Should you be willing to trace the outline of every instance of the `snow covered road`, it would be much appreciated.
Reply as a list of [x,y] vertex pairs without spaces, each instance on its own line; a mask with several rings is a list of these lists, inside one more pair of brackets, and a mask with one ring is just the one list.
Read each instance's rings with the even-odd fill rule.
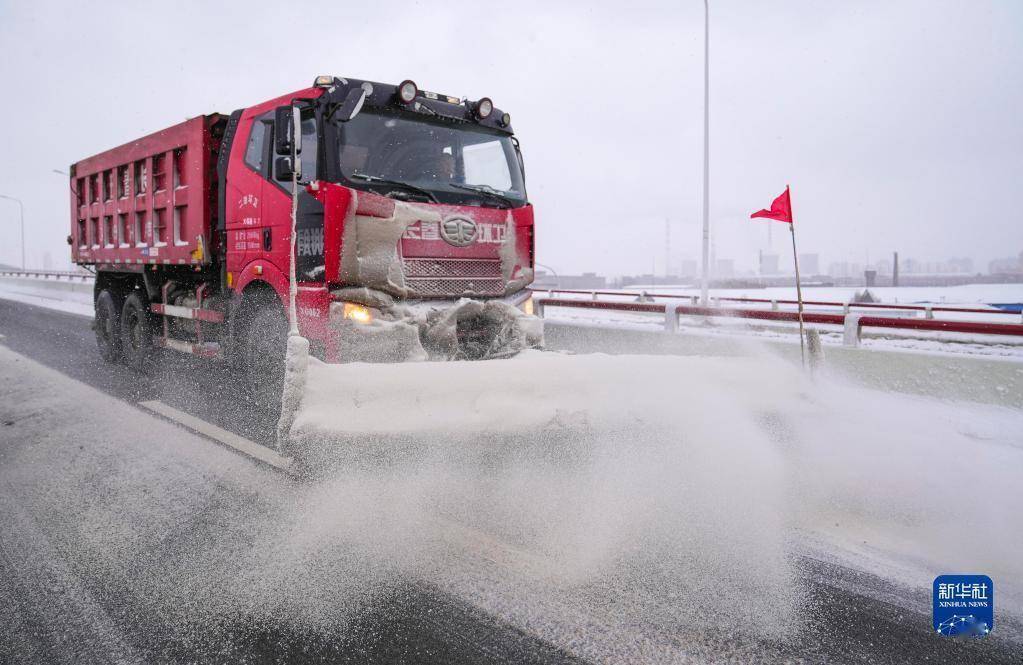
[[[622,662],[738,661],[881,662],[1015,662],[1020,647],[1018,618],[1002,613],[996,638],[970,644],[940,640],[929,633],[927,586],[932,558],[942,559],[941,543],[919,550],[921,522],[914,490],[849,511],[846,493],[887,485],[913,470],[877,467],[885,451],[867,447],[857,456],[805,456],[787,473],[845,482],[803,486],[803,503],[822,490],[835,494],[834,513],[786,511],[775,514],[794,525],[774,535],[788,554],[763,572],[765,587],[749,586],[752,603],[744,611],[734,606],[735,582],[716,588],[730,574],[728,558],[707,559],[670,531],[633,529],[635,553],[617,543],[610,551],[593,529],[578,531],[557,550],[536,551],[528,534],[489,523],[463,501],[471,495],[528,511],[544,497],[524,494],[511,504],[499,486],[469,485],[450,495],[451,482],[466,479],[423,470],[336,476],[300,486],[249,460],[137,409],[132,403],[155,398],[255,439],[265,425],[252,409],[225,396],[223,374],[181,358],[156,377],[142,377],[98,361],[86,319],[0,300],[0,518],[5,538],[0,563],[0,619],[13,627],[0,638],[0,656],[52,661],[254,660],[299,658],[359,662]],[[1020,457],[1004,444],[1019,421],[1014,409],[977,412],[949,402],[950,417],[921,432],[923,440],[947,426],[1004,457],[1009,471]],[[724,511],[775,511],[788,501],[773,491],[725,498]],[[1009,521],[983,564],[1010,575],[1014,532]],[[616,342],[571,329],[554,334],[581,351]],[[560,498],[547,495],[555,521],[579,498],[569,483]],[[711,626],[691,612],[679,590],[708,603],[702,608],[721,621]],[[712,551],[716,530],[693,520],[688,532]],[[783,439],[792,427],[804,427],[797,412],[767,425]],[[611,500],[606,478],[591,476],[590,495]],[[781,622],[755,621],[775,601]],[[1013,505],[1002,505],[993,514],[989,537]],[[969,547],[947,558],[980,561]],[[611,558],[579,559],[586,552],[618,552]],[[856,442],[852,423],[842,423],[848,446]],[[1018,602],[1018,591],[1006,581],[1006,601]],[[886,528],[889,509],[902,540]],[[924,397],[917,414],[935,417]],[[618,473],[647,473],[642,467],[625,465]],[[766,595],[780,579],[788,593]],[[751,547],[773,541],[752,533]],[[981,414],[980,425],[969,423],[969,414]]]
[[[483,615],[478,609],[412,578],[397,577],[386,562],[379,565],[355,542],[347,553],[343,534],[311,561],[303,557],[303,544],[282,538],[308,490],[284,476],[140,410],[128,400],[120,400],[0,346],[0,533],[0,662],[222,662],[292,660],[360,662],[434,661],[442,662],[573,662],[550,645]],[[473,634],[486,629],[487,644],[474,644]]]

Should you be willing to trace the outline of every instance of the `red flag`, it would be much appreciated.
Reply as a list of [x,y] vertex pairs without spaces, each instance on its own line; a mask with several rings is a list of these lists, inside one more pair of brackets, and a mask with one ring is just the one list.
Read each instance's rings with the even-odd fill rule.
[[785,191],[772,202],[770,210],[762,209],[750,215],[751,219],[756,218],[766,218],[789,223],[793,223],[791,204],[788,185]]

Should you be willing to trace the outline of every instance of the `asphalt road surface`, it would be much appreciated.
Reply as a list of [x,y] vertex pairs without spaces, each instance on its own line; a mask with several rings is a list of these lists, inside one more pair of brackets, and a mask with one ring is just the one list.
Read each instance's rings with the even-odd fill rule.
[[[531,624],[530,613],[505,608],[504,599],[529,596],[529,585],[503,573],[500,544],[478,557],[472,549],[489,547],[486,537],[459,536],[465,550],[453,558],[465,566],[426,571],[416,566],[414,554],[384,571],[376,564],[373,547],[324,532],[322,544],[281,540],[271,531],[303,517],[310,490],[240,455],[133,407],[136,402],[156,399],[256,441],[269,443],[274,421],[235,395],[228,374],[214,363],[174,356],[150,377],[100,360],[88,319],[0,299],[0,345],[7,348],[0,359],[0,662],[146,662],[561,663],[594,661],[615,662],[1016,663],[1023,661],[1018,643],[993,637],[970,641],[950,640],[931,633],[927,596],[792,548],[805,608],[781,634],[759,634],[728,625],[684,630],[664,641],[663,628],[614,621],[613,598],[602,598],[593,613],[585,601],[550,609],[561,629]],[[621,595],[622,611],[644,600],[644,589],[629,589]],[[340,533],[351,526],[348,516],[332,515]],[[373,546],[403,547],[384,533]],[[562,345],[572,341],[563,330],[551,336]]]

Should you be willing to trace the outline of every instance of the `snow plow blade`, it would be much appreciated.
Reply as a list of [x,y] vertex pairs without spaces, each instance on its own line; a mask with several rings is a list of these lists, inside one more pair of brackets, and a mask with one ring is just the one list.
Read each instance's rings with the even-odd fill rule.
[[664,356],[611,356],[600,354],[576,356],[552,352],[525,351],[512,358],[466,362],[370,363],[326,364],[310,358],[302,398],[293,401],[293,412],[283,420],[279,440],[282,454],[294,456],[304,467],[375,464],[412,459],[423,462],[498,464],[509,456],[556,457],[561,461],[613,442],[672,441],[678,434],[677,412],[683,391],[681,385],[704,370],[699,358]]

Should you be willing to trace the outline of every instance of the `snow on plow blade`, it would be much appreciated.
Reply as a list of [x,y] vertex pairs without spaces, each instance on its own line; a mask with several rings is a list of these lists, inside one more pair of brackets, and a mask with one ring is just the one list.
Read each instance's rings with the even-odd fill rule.
[[430,362],[379,364],[357,363],[335,365],[309,359],[304,389],[291,418],[282,421],[281,451],[309,464],[338,462],[346,464],[403,459],[437,460],[491,463],[510,455],[573,456],[614,441],[629,442],[672,439],[677,431],[677,411],[681,399],[692,398],[692,388],[706,370],[698,358],[650,356],[569,355],[551,352],[526,351],[513,358],[463,362]]

